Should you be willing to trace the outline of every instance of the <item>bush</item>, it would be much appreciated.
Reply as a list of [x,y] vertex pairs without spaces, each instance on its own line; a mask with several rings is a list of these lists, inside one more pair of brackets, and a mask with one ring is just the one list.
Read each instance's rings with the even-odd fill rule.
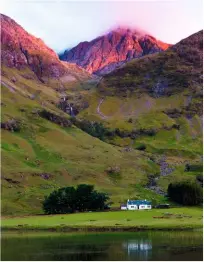
[[191,206],[200,204],[201,202],[202,204],[202,198],[203,194],[202,189],[197,183],[193,183],[186,181],[184,182],[180,182],[170,183],[168,187],[168,195],[171,200],[183,205],[191,205]]
[[203,170],[203,165],[201,164],[186,164],[185,167],[185,172],[194,172],[192,171],[202,172]]
[[136,146],[136,149],[139,150],[144,151],[146,149],[146,145],[144,144],[138,144],[140,145]]
[[101,192],[97,192],[92,185],[81,184],[76,187],[78,188],[70,187],[61,188],[59,189],[54,191],[47,197],[45,197],[45,199],[43,203],[43,209],[46,214],[61,214],[72,213],[76,211],[100,210],[106,209],[107,205],[106,202],[109,198],[107,194]]
[[102,123],[93,121],[83,120],[78,120],[75,118],[71,118],[72,123],[85,132],[94,137],[96,137],[103,141],[104,141],[105,137],[108,136],[113,136],[114,134],[115,133],[111,130],[106,128]]
[[68,119],[64,117],[60,116],[57,115],[44,109],[43,110],[38,112],[39,116],[52,122],[63,127],[71,127],[72,125],[71,121]]

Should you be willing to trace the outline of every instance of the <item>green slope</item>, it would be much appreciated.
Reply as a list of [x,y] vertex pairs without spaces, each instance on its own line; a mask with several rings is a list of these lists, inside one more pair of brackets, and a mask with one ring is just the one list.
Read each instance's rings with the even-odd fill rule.
[[[137,60],[103,78],[98,86],[96,82],[63,82],[63,92],[59,84],[52,79],[46,84],[42,84],[36,78],[28,79],[26,71],[4,68],[2,79],[2,95],[1,108],[3,124],[15,122],[19,130],[13,131],[2,129],[2,214],[36,214],[42,212],[41,208],[43,197],[58,187],[87,183],[94,184],[96,188],[109,193],[114,206],[118,206],[129,198],[148,199],[156,203],[167,201],[157,190],[165,192],[169,183],[178,180],[195,180],[198,175],[202,174],[202,104],[201,85],[199,77],[202,70],[200,62],[191,58],[190,66],[186,67],[186,58],[175,59],[175,52],[171,50],[163,53]],[[90,123],[94,121],[101,122],[109,134],[104,136],[103,142],[73,125],[64,127],[41,117],[38,113],[44,109],[69,122],[70,117],[57,107],[61,94],[68,95],[69,100],[78,110],[77,121],[84,119]],[[162,76],[169,81],[168,91],[156,96],[151,93],[152,88],[161,76],[158,70],[160,63],[164,63]],[[140,85],[148,72],[152,74],[150,83],[142,89]],[[193,38],[198,47],[194,46],[193,54],[200,57],[199,40],[195,34]],[[178,53],[193,41],[187,39],[182,44],[175,47]],[[157,188],[147,188],[152,177],[157,178]],[[186,164],[190,164],[193,168],[186,171]],[[177,75],[179,68],[182,68],[181,72]],[[172,58],[166,61],[166,56]]]
[[[2,214],[40,213],[43,197],[56,188],[67,185],[74,185],[80,183],[87,183],[94,184],[98,188],[109,193],[113,202],[117,206],[119,202],[124,201],[129,197],[141,194],[141,197],[145,197],[143,189],[137,189],[135,185],[145,185],[147,182],[147,174],[150,172],[154,173],[157,165],[153,163],[142,153],[138,151],[125,152],[119,147],[104,142],[87,134],[74,126],[65,128],[40,117],[35,111],[45,108],[67,118],[69,117],[51,103],[47,102],[52,96],[53,90],[48,86],[44,86],[43,92],[49,93],[45,106],[41,104],[42,96],[33,100],[24,95],[17,84],[12,84],[15,89],[15,93],[10,91],[5,85],[2,85],[2,100],[1,104],[2,114],[2,122],[4,123],[12,119],[18,121],[20,127],[20,131],[10,131],[2,129]],[[116,166],[120,168],[119,175],[109,174],[108,169]],[[147,193],[153,198],[161,199],[161,197],[151,192]],[[7,85],[11,83],[4,79]],[[33,81],[33,89],[36,83]]]

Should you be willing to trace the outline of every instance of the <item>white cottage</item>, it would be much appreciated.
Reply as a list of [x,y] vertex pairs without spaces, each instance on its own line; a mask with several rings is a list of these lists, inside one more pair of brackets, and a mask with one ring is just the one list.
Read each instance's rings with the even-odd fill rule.
[[128,198],[127,205],[127,210],[147,210],[152,208],[151,202],[146,200],[129,200]]

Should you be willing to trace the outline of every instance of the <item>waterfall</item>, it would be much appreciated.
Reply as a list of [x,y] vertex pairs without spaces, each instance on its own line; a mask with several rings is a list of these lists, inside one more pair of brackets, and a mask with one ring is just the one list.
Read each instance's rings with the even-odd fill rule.
[[75,114],[74,114],[72,106],[70,106],[70,115],[73,117],[75,117]]

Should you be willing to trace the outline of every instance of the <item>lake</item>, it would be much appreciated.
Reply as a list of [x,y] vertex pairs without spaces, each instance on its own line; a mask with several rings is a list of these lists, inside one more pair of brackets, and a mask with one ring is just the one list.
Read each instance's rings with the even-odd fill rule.
[[101,260],[105,261],[110,260],[128,260],[143,261],[150,260],[159,261],[163,260],[180,261],[203,261],[203,240],[201,231],[187,232],[153,232],[113,233],[40,233],[24,233],[2,232],[1,248],[1,260],[20,261],[28,260],[32,261],[61,260],[63,261],[68,260],[74,261],[81,260],[86,261]]

